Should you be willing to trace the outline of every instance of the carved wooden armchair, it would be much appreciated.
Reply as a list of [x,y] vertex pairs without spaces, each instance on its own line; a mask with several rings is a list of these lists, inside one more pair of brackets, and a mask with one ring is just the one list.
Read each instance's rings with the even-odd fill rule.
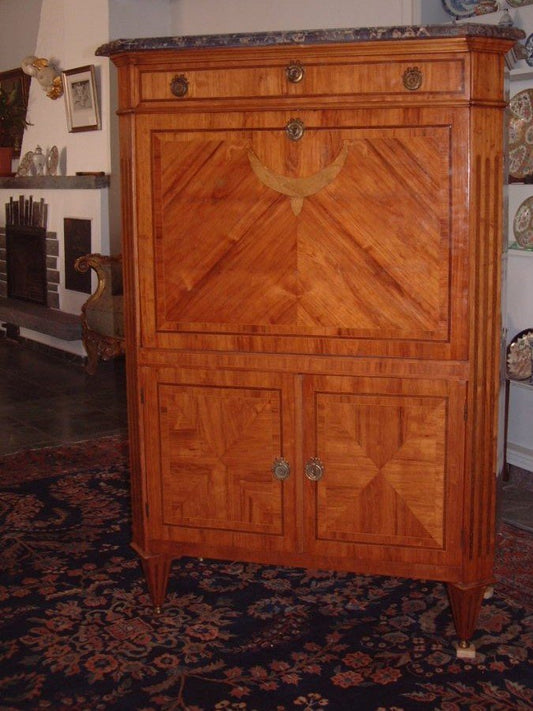
[[82,325],[82,339],[88,358],[86,372],[93,375],[96,370],[99,360],[107,360],[125,353],[124,335],[122,264],[122,257],[97,254],[89,254],[78,258],[75,263],[75,268],[80,272],[87,272],[91,267],[96,272],[98,279],[97,287],[82,307],[81,319]]

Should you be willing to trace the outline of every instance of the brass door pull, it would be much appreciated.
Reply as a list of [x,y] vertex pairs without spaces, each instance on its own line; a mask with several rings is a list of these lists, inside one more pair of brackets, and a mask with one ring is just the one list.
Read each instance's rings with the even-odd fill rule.
[[416,91],[421,87],[423,79],[423,75],[421,70],[417,67],[410,67],[405,70],[402,76],[403,85],[407,90],[412,91]]
[[305,75],[305,70],[303,66],[298,62],[294,62],[289,65],[285,68],[285,73],[287,78],[289,82],[294,83],[298,83],[302,81]]
[[288,138],[293,141],[298,141],[303,137],[305,130],[305,126],[303,122],[299,119],[291,119],[286,125],[285,129],[287,134]]
[[184,75],[176,75],[172,80],[170,84],[170,89],[173,95],[179,98],[184,97],[188,93],[189,83],[187,77]]
[[288,462],[282,457],[275,459],[272,466],[272,470],[274,477],[280,481],[285,481],[290,475],[290,466]]
[[320,481],[324,474],[325,469],[323,464],[319,458],[313,457],[308,460],[305,466],[305,474],[308,479],[312,481]]

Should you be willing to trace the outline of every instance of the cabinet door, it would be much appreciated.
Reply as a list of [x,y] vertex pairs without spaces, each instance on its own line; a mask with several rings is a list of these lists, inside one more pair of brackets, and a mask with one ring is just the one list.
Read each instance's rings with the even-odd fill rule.
[[[357,354],[447,358],[464,352],[466,223],[463,200],[467,192],[461,173],[451,174],[452,160],[463,160],[453,112],[418,112],[420,126],[401,126],[402,114],[374,111],[371,122],[389,124],[374,128],[353,125],[369,116],[355,112],[299,113],[306,128],[300,141],[291,141],[283,129],[291,114],[189,116],[144,118],[147,127],[139,132],[151,175],[145,176],[154,196],[139,194],[142,218],[139,225],[148,238],[141,251],[143,294],[141,305],[144,344],[160,347],[198,348],[349,355]],[[452,209],[449,199],[453,194],[462,197]],[[186,128],[195,121],[205,128],[201,131]],[[228,124],[214,130],[213,123]],[[345,127],[330,128],[336,121]]]
[[294,450],[292,400],[286,381],[283,376],[167,368],[156,368],[143,370],[145,400],[144,404],[148,515],[147,523],[153,552],[164,552],[165,542],[172,543],[174,552],[219,557],[261,558],[260,551],[277,552],[294,549],[294,479],[278,480],[273,473],[272,466],[282,458],[292,462]]
[[[308,377],[305,383],[305,435],[304,449],[308,458],[317,457],[323,469],[323,477],[318,481],[306,482],[306,505],[307,543],[311,552],[334,559],[352,559],[362,569],[373,561],[397,562],[399,572],[408,575],[412,565],[427,565],[426,575],[435,575],[435,566],[454,566],[459,562],[462,521],[461,510],[463,471],[465,385],[455,382],[392,379]],[[407,563],[409,570],[400,568]]]

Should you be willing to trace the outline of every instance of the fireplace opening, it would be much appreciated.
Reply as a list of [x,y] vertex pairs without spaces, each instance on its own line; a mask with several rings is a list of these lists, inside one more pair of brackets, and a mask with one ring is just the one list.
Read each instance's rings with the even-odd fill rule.
[[46,252],[46,230],[42,227],[27,225],[6,225],[6,251],[7,289],[8,297],[47,306],[47,275]]

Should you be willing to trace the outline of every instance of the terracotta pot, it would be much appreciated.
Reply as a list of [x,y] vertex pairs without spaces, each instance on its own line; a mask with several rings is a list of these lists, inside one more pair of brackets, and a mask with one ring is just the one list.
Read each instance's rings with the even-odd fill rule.
[[0,176],[8,176],[12,175],[12,169],[13,147],[0,147]]

